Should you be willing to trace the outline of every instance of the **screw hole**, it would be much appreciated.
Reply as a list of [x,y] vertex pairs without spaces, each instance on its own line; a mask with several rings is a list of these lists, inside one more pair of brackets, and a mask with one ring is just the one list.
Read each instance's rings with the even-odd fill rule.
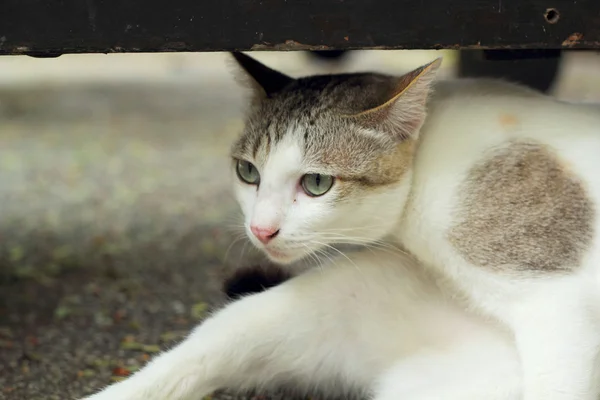
[[558,22],[560,18],[560,13],[554,8],[548,8],[545,13],[544,16],[547,22],[551,24],[554,24]]

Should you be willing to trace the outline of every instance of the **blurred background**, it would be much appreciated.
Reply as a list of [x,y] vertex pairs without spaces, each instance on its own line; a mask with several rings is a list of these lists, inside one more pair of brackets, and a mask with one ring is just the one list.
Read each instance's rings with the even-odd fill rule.
[[[72,399],[126,376],[141,366],[155,353],[180,339],[212,306],[222,304],[221,286],[224,278],[235,268],[260,261],[243,239],[231,245],[240,236],[238,211],[229,189],[228,148],[241,129],[245,93],[235,85],[226,53],[167,53],[153,54],[67,55],[52,59],[38,59],[21,56],[0,56],[0,399]],[[337,60],[315,57],[305,52],[275,53],[252,53],[256,58],[291,75],[369,70],[400,74],[443,54],[442,78],[456,76],[459,54],[452,51],[354,51]],[[595,52],[570,52],[563,55],[555,82],[548,91],[561,98],[579,101],[600,101],[600,55]]]

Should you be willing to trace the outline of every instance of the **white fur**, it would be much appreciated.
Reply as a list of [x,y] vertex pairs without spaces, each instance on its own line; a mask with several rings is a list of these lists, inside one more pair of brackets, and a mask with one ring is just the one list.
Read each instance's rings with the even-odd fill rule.
[[[596,365],[600,343],[599,317],[600,219],[596,217],[594,239],[582,266],[575,266],[575,273],[563,275],[552,273],[543,278],[530,278],[509,273],[504,274],[471,264],[458,254],[447,240],[447,234],[453,222],[452,210],[457,206],[459,185],[463,182],[470,167],[480,160],[483,152],[513,139],[532,139],[545,144],[554,150],[567,167],[584,182],[588,194],[596,206],[600,203],[600,113],[595,109],[568,104],[506,87],[502,93],[482,82],[478,88],[479,94],[470,88],[468,94],[461,94],[460,88],[451,96],[435,104],[421,133],[421,141],[415,162],[410,204],[396,232],[400,241],[424,263],[446,274],[469,297],[472,307],[496,317],[510,326],[515,334],[524,369],[524,400],[596,400],[599,394]],[[499,120],[502,114],[511,115],[516,122],[513,126],[503,127]]]
[[415,400],[447,399],[452,400],[518,400],[520,395],[520,369],[514,346],[508,335],[493,325],[466,313],[455,303],[447,299],[421,267],[405,256],[385,250],[365,251],[340,259],[322,269],[313,269],[279,286],[233,303],[204,322],[184,341],[172,350],[159,356],[135,375],[92,396],[87,400],[186,400],[199,399],[217,389],[226,387],[234,390],[259,389],[287,383],[300,390],[320,389],[327,394],[337,394],[352,390],[369,394],[376,400],[406,399]]

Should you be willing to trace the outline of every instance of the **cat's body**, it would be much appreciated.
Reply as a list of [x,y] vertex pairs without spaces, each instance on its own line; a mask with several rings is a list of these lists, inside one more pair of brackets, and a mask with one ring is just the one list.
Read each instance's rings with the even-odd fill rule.
[[411,189],[403,218],[396,233],[401,242],[424,263],[444,272],[468,296],[473,307],[506,322],[515,333],[526,376],[525,399],[598,399],[597,359],[600,342],[600,219],[597,214],[600,197],[600,111],[567,103],[504,84],[473,81],[469,82],[442,84],[430,105],[428,117],[421,131],[413,165]]
[[[600,334],[596,328],[599,249],[596,209],[600,196],[600,180],[592,174],[600,163],[600,116],[591,108],[565,104],[518,86],[492,81],[462,81],[439,84],[426,121],[425,107],[438,61],[399,77],[371,74],[344,75],[293,80],[242,55],[236,56],[256,90],[245,131],[232,148],[236,192],[249,238],[273,260],[284,263],[320,254],[334,243],[366,244],[370,247],[355,254],[321,257],[320,266],[265,292],[236,301],[206,321],[179,346],[161,356],[132,377],[90,398],[94,400],[193,400],[221,387],[247,389],[287,383],[304,391],[316,387],[330,393],[352,389],[372,394],[375,400],[399,399],[418,400],[520,400],[595,400],[594,365]],[[420,260],[397,254],[383,238],[392,235]]]
[[[576,280],[579,275],[596,294],[600,276],[600,220],[597,216],[600,192],[600,112],[539,95],[521,87],[503,84],[503,91],[498,91],[497,84],[481,81],[457,87],[457,82],[441,83],[429,108],[429,116],[421,132],[413,166],[411,188],[404,214],[394,233],[422,261],[432,266],[446,264],[444,271],[484,309],[497,313],[496,299],[488,298],[491,290],[499,301],[520,300],[539,284],[569,276]],[[517,285],[505,282],[514,278],[524,280]]]

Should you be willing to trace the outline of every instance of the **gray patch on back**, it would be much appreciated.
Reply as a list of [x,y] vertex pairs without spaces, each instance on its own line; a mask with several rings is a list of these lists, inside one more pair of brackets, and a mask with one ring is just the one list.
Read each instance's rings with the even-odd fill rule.
[[448,239],[464,258],[475,265],[499,269],[507,268],[528,271],[569,271],[579,266],[584,253],[590,246],[593,234],[594,205],[587,195],[582,183],[543,145],[529,142],[512,142],[507,146],[497,150],[471,170],[461,189],[462,200],[455,216],[457,222],[449,232]]

